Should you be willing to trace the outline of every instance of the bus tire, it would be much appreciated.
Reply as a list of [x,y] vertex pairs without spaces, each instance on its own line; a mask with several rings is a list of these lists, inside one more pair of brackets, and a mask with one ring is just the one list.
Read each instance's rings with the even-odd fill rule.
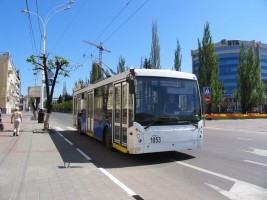
[[111,150],[113,150],[111,138],[109,133],[109,129],[107,127],[104,132],[104,143],[107,148]]

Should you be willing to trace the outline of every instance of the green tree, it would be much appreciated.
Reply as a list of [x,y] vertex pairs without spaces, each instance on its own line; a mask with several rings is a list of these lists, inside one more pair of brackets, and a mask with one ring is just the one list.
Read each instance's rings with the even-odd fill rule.
[[92,66],[92,70],[90,74],[90,82],[91,84],[96,82],[98,80],[104,77],[103,73],[103,69],[100,67],[98,63],[94,62],[93,62]]
[[211,102],[212,103],[207,106],[207,113],[211,113],[213,109],[214,111],[220,103],[222,99],[222,83],[220,83],[218,78],[219,74],[218,61],[216,56],[214,52],[215,50],[214,44],[213,44],[208,21],[205,25],[204,28],[204,32],[202,41],[201,43],[199,39],[198,41],[198,46],[199,68],[199,83],[201,92],[202,92],[202,88],[209,86],[211,87]]
[[68,92],[65,96],[64,101],[65,102],[69,101],[73,99],[72,95],[69,95]]
[[126,68],[125,65],[125,59],[121,56],[120,55],[119,62],[117,68],[117,73],[119,73],[124,72]]
[[181,63],[182,59],[181,50],[180,44],[178,38],[177,41],[177,46],[175,52],[174,67],[176,71],[181,71]]
[[63,102],[63,100],[62,95],[60,95],[57,101],[57,104],[59,104]]
[[151,49],[150,60],[151,68],[156,69],[160,69],[160,50],[159,39],[157,31],[157,22],[155,21],[153,21],[152,26],[152,42]]
[[251,46],[249,50],[247,51],[244,45],[244,43],[242,43],[239,54],[239,64],[237,70],[237,76],[238,82],[237,86],[236,95],[239,99],[242,111],[243,114],[247,112],[252,110],[252,108],[261,104],[264,103],[264,92],[265,88],[263,82],[261,81],[260,74],[260,62],[258,57],[255,57],[254,52],[254,48]]
[[[68,77],[70,72],[69,61],[64,58],[59,56],[55,56],[54,59],[46,60],[48,59],[44,53],[41,57],[42,63],[39,63],[34,55],[30,56],[26,61],[32,63],[34,66],[33,70],[36,75],[38,71],[43,70],[44,72],[44,82],[46,90],[46,94],[47,98],[46,105],[47,111],[46,118],[44,124],[44,129],[47,130],[49,126],[50,114],[51,116],[52,108],[52,103],[54,91],[55,86],[57,82],[57,80],[59,76]],[[53,72],[54,76],[52,79],[52,84],[50,85],[49,77],[48,76],[48,72]]]
[[144,63],[143,66],[144,69],[151,69],[151,65],[150,60],[145,57]]

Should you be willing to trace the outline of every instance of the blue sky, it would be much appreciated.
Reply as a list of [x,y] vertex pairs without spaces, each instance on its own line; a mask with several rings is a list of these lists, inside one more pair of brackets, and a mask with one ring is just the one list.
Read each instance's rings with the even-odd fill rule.
[[[80,79],[84,80],[89,77],[92,63],[91,54],[98,58],[99,52],[97,48],[82,41],[87,40],[98,44],[102,42],[106,49],[112,52],[103,52],[103,62],[115,71],[117,67],[120,55],[125,58],[126,66],[140,67],[141,59],[150,56],[152,37],[152,24],[153,20],[157,22],[160,47],[161,65],[161,69],[172,69],[174,61],[174,52],[176,48],[176,40],[180,40],[182,59],[182,71],[192,72],[191,50],[197,49],[198,39],[202,39],[205,22],[209,22],[213,42],[218,42],[222,39],[239,40],[255,40],[267,44],[267,0],[262,0],[183,0],[75,0],[68,11],[61,11],[52,16],[47,25],[46,49],[50,59],[59,54],[69,60],[72,66],[83,65],[71,72],[70,77],[66,78],[60,77],[60,83],[56,86],[54,98],[62,94],[64,82],[66,84],[68,94],[72,93],[73,84]],[[30,11],[37,13],[44,19],[55,6],[65,3],[65,0],[0,0],[0,7],[0,52],[10,52],[15,67],[20,70],[22,86],[21,93],[27,96],[27,88],[31,86],[40,85],[40,75],[34,77],[31,64],[25,61],[31,54],[40,55],[41,51],[41,39],[42,27],[38,27],[38,16],[30,15],[34,40],[30,32],[30,22],[27,14],[20,11],[27,8],[26,1]]]

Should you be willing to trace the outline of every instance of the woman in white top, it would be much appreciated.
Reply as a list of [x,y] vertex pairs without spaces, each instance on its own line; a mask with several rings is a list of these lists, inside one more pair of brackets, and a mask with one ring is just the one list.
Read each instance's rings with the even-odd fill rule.
[[18,107],[16,107],[14,112],[12,113],[11,118],[11,123],[12,125],[14,121],[14,129],[13,136],[18,136],[19,134],[20,125],[22,121],[22,113],[20,112]]

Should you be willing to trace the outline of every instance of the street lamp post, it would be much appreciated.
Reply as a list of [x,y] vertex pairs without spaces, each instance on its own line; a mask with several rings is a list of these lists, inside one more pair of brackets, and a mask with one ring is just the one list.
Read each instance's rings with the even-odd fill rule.
[[[44,20],[37,14],[31,11],[24,9],[26,10],[22,10],[23,13],[27,13],[32,14],[38,17],[41,22],[43,27],[42,38],[42,55],[45,56],[46,52],[46,31],[47,25],[49,21],[53,15],[60,11],[68,10],[72,7],[68,6],[63,8],[62,7],[73,3],[75,1],[69,1],[69,2],[56,6],[52,9],[49,11]],[[40,94],[40,109],[43,109],[44,95],[44,84],[43,86],[44,78],[44,70],[41,70],[41,77]]]

